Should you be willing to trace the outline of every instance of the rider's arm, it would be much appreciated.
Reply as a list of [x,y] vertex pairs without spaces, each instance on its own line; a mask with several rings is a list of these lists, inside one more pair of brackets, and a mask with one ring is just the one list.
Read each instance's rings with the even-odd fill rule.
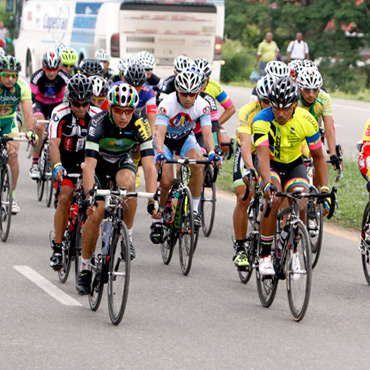
[[52,138],[50,139],[49,152],[51,161],[54,167],[57,163],[61,163],[60,151],[59,149],[61,141],[61,139],[59,138]]
[[164,152],[164,143],[165,135],[167,131],[167,126],[163,125],[158,125],[157,123],[156,127],[155,138],[155,146],[156,152]]
[[26,100],[21,102],[23,114],[24,114],[26,130],[34,130],[34,123],[32,105],[32,101],[30,100]]
[[329,149],[330,155],[336,155],[336,140],[334,128],[334,121],[332,116],[323,116],[323,121],[326,134],[326,138]]
[[145,182],[146,192],[150,192],[153,193],[156,191],[157,185],[157,174],[156,169],[154,165],[154,160],[153,156],[147,156],[141,158],[141,162],[144,172]]
[[271,183],[270,167],[269,148],[269,147],[265,145],[261,145],[256,147],[258,162],[258,173],[260,177],[261,175],[263,186],[267,184],[267,183]]
[[246,133],[241,133],[239,134],[240,140],[241,152],[242,158],[247,169],[254,169],[253,160],[252,162],[251,143],[251,135]]
[[315,171],[319,181],[320,186],[323,187],[323,186],[327,187],[328,185],[328,173],[324,155],[321,146],[319,148],[315,149],[310,148],[311,155],[313,159],[314,163]]
[[154,91],[152,90],[151,89],[150,100],[149,98],[145,105],[146,107],[147,118],[149,122],[152,133],[154,134],[155,129],[156,115],[156,96]]
[[206,148],[208,152],[214,151],[215,147],[214,136],[213,138],[212,130],[212,126],[206,125],[207,126],[202,126],[201,131],[202,129],[202,134],[205,142]]
[[83,171],[83,183],[85,194],[86,194],[93,188],[95,181],[95,177],[94,179],[95,174],[95,170],[97,163],[97,159],[92,157],[86,157],[84,163],[82,167]]
[[228,106],[224,111],[219,118],[219,125],[222,126],[225,122],[231,118],[231,117],[236,111],[235,105],[232,102],[232,105]]

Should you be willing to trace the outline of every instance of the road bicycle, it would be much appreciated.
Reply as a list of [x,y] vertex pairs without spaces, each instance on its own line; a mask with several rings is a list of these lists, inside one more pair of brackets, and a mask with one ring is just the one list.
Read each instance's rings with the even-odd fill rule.
[[364,274],[367,283],[370,285],[370,203],[368,202],[365,207],[362,220],[361,231],[361,239],[359,249],[361,253],[361,257]]
[[[285,197],[292,200],[292,204],[278,213],[277,224],[277,229],[275,235],[275,247],[272,252],[272,256],[275,273],[273,276],[263,276],[259,273],[258,266],[256,262],[256,272],[257,290],[261,304],[265,307],[270,307],[275,297],[279,280],[286,280],[286,287],[290,311],[293,318],[296,322],[302,320],[306,313],[308,306],[310,297],[312,277],[312,264],[311,245],[307,230],[305,225],[299,217],[299,203],[300,199],[313,197],[323,200],[326,198],[331,198],[331,204],[328,218],[332,218],[336,204],[336,189],[334,186],[331,193],[303,193],[304,188],[297,187],[293,193],[279,192],[274,192],[268,207],[271,207],[273,198],[275,196]],[[281,242],[283,229],[287,234],[286,238]],[[286,215],[287,217],[286,225],[283,227],[283,220]],[[282,249],[278,248],[282,242]],[[258,254],[261,257],[259,249]]]
[[105,205],[106,215],[101,227],[105,228],[104,223],[110,223],[110,232],[105,235],[102,239],[101,248],[94,253],[91,263],[92,269],[92,279],[90,295],[88,297],[91,310],[96,311],[99,307],[102,297],[104,288],[104,284],[108,284],[108,306],[110,319],[114,325],[118,325],[122,320],[125,310],[128,298],[130,278],[130,248],[128,231],[123,218],[124,209],[127,198],[134,197],[159,199],[160,195],[159,189],[156,193],[136,192],[128,192],[125,188],[113,189],[104,189],[100,190],[95,187],[89,194],[91,195],[90,204],[95,204],[95,196],[103,196],[105,199]]

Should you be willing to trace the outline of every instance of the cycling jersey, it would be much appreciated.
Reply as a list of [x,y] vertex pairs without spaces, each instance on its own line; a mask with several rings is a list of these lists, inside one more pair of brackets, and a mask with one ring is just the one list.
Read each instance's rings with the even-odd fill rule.
[[252,129],[253,130],[252,141],[256,147],[261,146],[269,146],[270,158],[274,161],[282,163],[290,163],[298,159],[301,155],[301,144],[305,139],[308,143],[310,150],[320,148],[322,144],[318,125],[315,119],[310,113],[303,109],[298,107],[295,110],[291,119],[286,124],[281,125],[275,120],[272,108],[267,108],[262,110],[254,117]]
[[331,116],[333,115],[333,111],[331,98],[329,94],[321,89],[314,103],[312,104],[308,107],[303,104],[302,100],[302,96],[300,96],[299,103],[299,107],[301,107],[309,111],[315,118],[317,122],[319,121],[322,116]]
[[358,161],[359,169],[362,175],[366,180],[370,180],[370,119],[366,122],[363,134],[363,139],[362,150],[359,156]]
[[80,173],[81,171],[80,164],[83,162],[85,153],[85,143],[88,130],[88,126],[93,116],[102,111],[99,108],[91,106],[83,119],[78,119],[72,112],[69,103],[62,103],[53,110],[50,122],[49,131],[49,137],[61,139],[61,142],[59,147],[62,166],[66,169],[67,173]]
[[154,90],[154,91],[159,92],[162,88],[164,83],[162,79],[161,79],[156,75],[152,73],[151,77],[146,79],[146,84]]
[[119,82],[123,82],[121,78],[120,74],[114,74],[109,78],[108,82],[111,88],[112,84]]
[[205,90],[205,92],[209,94],[219,102],[224,109],[225,109],[233,105],[233,103],[231,99],[219,83],[214,80],[210,79]]
[[5,135],[11,133],[18,133],[17,116],[17,109],[19,102],[27,101],[31,101],[31,90],[28,84],[22,79],[19,77],[14,86],[10,89],[9,89],[0,83],[0,121],[1,135]]
[[[239,125],[236,133],[237,135],[237,141],[240,146],[240,133],[245,133],[251,135],[252,135],[252,126],[253,120],[257,113],[261,111],[262,109],[261,105],[258,100],[245,105],[240,109],[239,114]],[[252,152],[254,152],[255,148],[253,144],[252,145]]]
[[114,71],[110,68],[108,68],[105,72],[104,70],[103,78],[108,81],[109,81],[114,74]]
[[173,92],[175,91],[175,75],[172,75],[170,76],[164,80],[162,90],[161,88],[161,92],[168,95]]
[[198,119],[201,126],[212,125],[211,121],[210,108],[206,100],[199,96],[196,99],[194,104],[191,108],[187,109],[182,106],[179,101],[176,92],[173,92],[164,99],[159,106],[157,114],[156,125],[163,125],[167,126],[166,138],[175,140],[179,140],[190,134]]

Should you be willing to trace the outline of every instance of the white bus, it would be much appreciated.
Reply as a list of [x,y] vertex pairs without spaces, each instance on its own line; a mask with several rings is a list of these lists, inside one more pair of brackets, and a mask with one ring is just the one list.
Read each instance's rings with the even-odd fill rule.
[[111,64],[114,69],[119,57],[126,55],[134,56],[137,52],[145,50],[153,54],[157,62],[155,73],[161,77],[166,77],[172,73],[172,64],[175,57],[182,54],[191,58],[202,57],[212,63],[213,71],[212,78],[219,80],[221,65],[221,53],[224,28],[224,0],[64,0],[16,0],[15,55],[21,59],[24,72],[28,78],[41,64],[42,53],[61,42],[77,50],[80,60],[87,57],[93,57],[97,48],[109,49],[112,57]]

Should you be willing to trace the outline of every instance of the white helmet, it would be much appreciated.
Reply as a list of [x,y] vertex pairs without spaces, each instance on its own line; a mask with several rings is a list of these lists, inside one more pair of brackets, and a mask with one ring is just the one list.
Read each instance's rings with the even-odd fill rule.
[[301,71],[300,71],[297,77],[297,84],[300,89],[319,89],[323,86],[323,81],[322,77],[320,73],[317,69],[313,68],[305,68]]
[[195,65],[208,77],[210,76],[212,72],[212,68],[209,62],[205,59],[200,58],[196,58],[194,61],[194,65]]
[[276,78],[272,75],[266,74],[263,78],[259,79],[259,80],[256,87],[257,94],[260,99],[268,99],[269,95],[269,90],[270,92],[271,87],[276,80]]
[[97,49],[95,53],[95,59],[97,59],[101,62],[109,62],[110,60],[110,55],[108,50],[102,49]]
[[190,58],[186,56],[180,55],[181,56],[177,56],[174,60],[174,64],[173,65],[177,73],[182,73],[180,72],[184,71],[191,66],[192,62]]
[[176,76],[175,81],[175,87],[178,92],[189,93],[196,93],[200,91],[202,83],[202,79],[200,75],[194,72],[190,71],[183,71]]
[[125,56],[125,57],[119,59],[118,62],[118,69],[120,73],[120,74],[124,74],[127,69],[127,67],[133,63],[135,59],[133,57],[129,56]]
[[63,49],[67,47],[66,46],[63,42],[60,42],[56,44],[54,49],[55,49],[58,54],[60,54]]
[[94,76],[90,77],[91,80],[93,85],[92,88],[93,92],[93,96],[98,97],[106,97],[109,90],[109,85],[107,81],[103,78],[99,76]]
[[271,61],[273,62],[268,62],[265,69],[265,73],[268,74],[273,75],[276,79],[280,79],[280,78],[289,76],[290,75],[290,71],[288,67],[284,62],[278,61]]
[[317,68],[316,64],[313,61],[306,59],[302,61],[303,67],[306,68],[312,68],[317,69]]
[[139,62],[144,68],[146,70],[152,70],[156,66],[156,62],[154,56],[148,52],[146,51],[142,51],[137,54],[136,58]]

